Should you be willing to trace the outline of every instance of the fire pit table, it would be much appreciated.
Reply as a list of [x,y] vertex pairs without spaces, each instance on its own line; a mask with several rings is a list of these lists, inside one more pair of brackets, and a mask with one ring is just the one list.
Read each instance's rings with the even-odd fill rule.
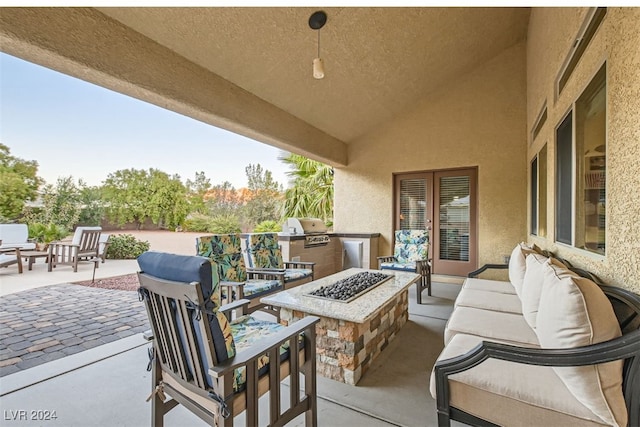
[[[375,359],[395,336],[408,319],[408,288],[418,280],[420,276],[414,273],[394,271],[382,271],[352,268],[261,299],[262,303],[280,307],[281,324],[288,325],[309,315],[319,316],[321,320],[316,326],[317,338],[317,371],[320,375],[355,386]],[[356,296],[349,288],[362,288]],[[324,298],[333,294],[335,298]]]

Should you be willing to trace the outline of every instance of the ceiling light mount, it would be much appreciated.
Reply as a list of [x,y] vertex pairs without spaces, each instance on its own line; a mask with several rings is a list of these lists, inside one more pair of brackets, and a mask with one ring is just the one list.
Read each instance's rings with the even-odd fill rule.
[[327,20],[327,16],[325,12],[323,11],[316,11],[310,16],[309,20],[309,24],[310,28],[314,30],[318,30],[320,29],[326,24]]
[[320,29],[326,24],[327,20],[327,14],[323,11],[316,11],[310,16],[308,24],[310,28],[318,32],[318,37],[317,48],[318,46],[317,57],[313,61],[313,78],[320,79],[324,78],[324,65],[323,61],[320,57]]

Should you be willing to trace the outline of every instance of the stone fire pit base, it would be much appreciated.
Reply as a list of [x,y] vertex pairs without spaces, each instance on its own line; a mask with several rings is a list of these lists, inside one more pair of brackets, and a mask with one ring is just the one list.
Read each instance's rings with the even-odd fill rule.
[[[358,323],[322,316],[318,316],[321,320],[316,326],[317,340],[317,373],[325,377],[355,386],[384,348],[393,340],[398,332],[408,320],[408,291],[404,290],[380,309],[371,317],[363,323]],[[282,307],[280,313],[282,324],[288,325],[305,317],[307,313]]]

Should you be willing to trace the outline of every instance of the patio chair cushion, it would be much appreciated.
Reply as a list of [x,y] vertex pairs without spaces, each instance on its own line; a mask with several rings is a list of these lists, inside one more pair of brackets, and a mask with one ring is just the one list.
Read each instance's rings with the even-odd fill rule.
[[249,264],[250,267],[257,268],[268,268],[283,269],[284,267],[282,252],[278,242],[278,237],[277,233],[255,233],[249,235],[247,238],[247,249]]
[[32,250],[36,248],[36,243],[28,241],[28,226],[25,224],[0,224],[0,249],[13,248],[17,247],[23,250]]
[[246,272],[246,268],[242,254],[240,236],[236,234],[218,235],[204,236],[197,238],[197,245],[198,255],[209,258],[217,265],[219,276],[222,281],[244,282],[247,277]]
[[388,262],[381,262],[380,265],[380,269],[384,269],[402,271],[406,271],[415,272],[416,268],[415,261],[413,262],[406,263]]
[[[592,281],[551,263],[544,263],[544,282],[537,319],[537,327],[536,331],[542,348],[574,348],[604,342],[621,336],[621,330],[611,304],[601,288]],[[612,362],[595,365],[571,367],[557,367],[553,368],[566,386],[582,404],[589,408],[608,425],[626,426],[628,416],[622,391],[622,379],[623,359]]]
[[427,259],[428,255],[428,251],[429,235],[427,230],[396,230],[395,233],[394,256],[397,263],[404,264],[414,262],[418,260]]
[[267,293],[271,292],[277,289],[281,288],[281,282],[278,280],[249,279],[245,281],[244,289],[244,293],[245,297],[250,298],[255,298]]
[[[238,352],[251,348],[258,341],[269,337],[285,327],[274,322],[257,319],[249,315],[246,315],[231,321],[231,331]],[[235,370],[234,375],[234,392],[239,392],[244,389],[246,382],[246,370],[244,366]],[[263,355],[258,361],[258,372],[259,376],[267,374],[269,365],[269,356]],[[287,341],[280,346],[280,363],[289,357],[289,342]],[[304,348],[304,341],[301,335],[299,341],[300,348]]]
[[284,277],[284,281],[287,282],[293,281],[308,277],[312,275],[313,271],[310,269],[286,269],[284,273],[285,273]]
[[80,226],[75,229],[75,230],[74,234],[72,238],[71,244],[79,246],[83,231],[91,231],[93,230],[102,231],[102,227],[98,226]]

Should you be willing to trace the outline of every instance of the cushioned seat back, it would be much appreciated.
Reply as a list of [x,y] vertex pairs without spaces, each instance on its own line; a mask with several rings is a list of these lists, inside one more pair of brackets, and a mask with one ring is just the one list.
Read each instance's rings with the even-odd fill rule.
[[428,258],[429,238],[428,230],[397,230],[395,233],[394,256],[398,263],[408,263]]
[[278,237],[277,233],[255,233],[248,236],[246,240],[247,244],[248,257],[250,266],[256,268],[271,268],[280,269],[284,268],[282,253],[281,249],[278,243]]
[[75,245],[79,245],[81,242],[81,238],[84,230],[85,231],[100,231],[103,229],[99,226],[81,226],[76,228],[74,235],[72,239],[72,244]]
[[196,239],[198,255],[209,258],[217,267],[217,273],[222,281],[244,282],[247,278],[246,272],[246,268],[242,254],[241,243],[241,237],[237,234],[215,234],[217,235],[203,236]]
[[[160,331],[165,330],[167,335],[174,328],[161,326],[165,321],[162,315],[157,316],[158,310],[169,308],[178,332],[176,338],[180,343],[182,352],[175,348],[172,356],[165,357],[167,363],[180,364],[176,359],[184,358],[185,364],[191,373],[191,377],[203,378],[210,387],[211,381],[207,373],[211,363],[206,350],[213,345],[216,361],[220,363],[235,355],[235,345],[228,320],[223,313],[219,312],[220,302],[220,292],[219,279],[216,271],[212,269],[210,260],[200,256],[187,256],[156,252],[145,252],[137,258],[141,271],[140,278],[141,288],[146,289],[145,300],[154,336],[163,335]],[[195,281],[201,290],[201,301],[193,294],[188,297],[188,291]],[[197,357],[193,356],[189,336],[194,336],[198,350]],[[166,338],[164,345],[155,347],[167,349],[172,346],[173,340]],[[185,286],[185,291],[175,290],[174,286]],[[156,286],[155,281],[160,281],[163,286]],[[168,304],[160,303],[166,299]],[[189,319],[183,315],[188,312]],[[207,320],[200,324],[202,318]],[[167,350],[170,355],[173,350]]]

